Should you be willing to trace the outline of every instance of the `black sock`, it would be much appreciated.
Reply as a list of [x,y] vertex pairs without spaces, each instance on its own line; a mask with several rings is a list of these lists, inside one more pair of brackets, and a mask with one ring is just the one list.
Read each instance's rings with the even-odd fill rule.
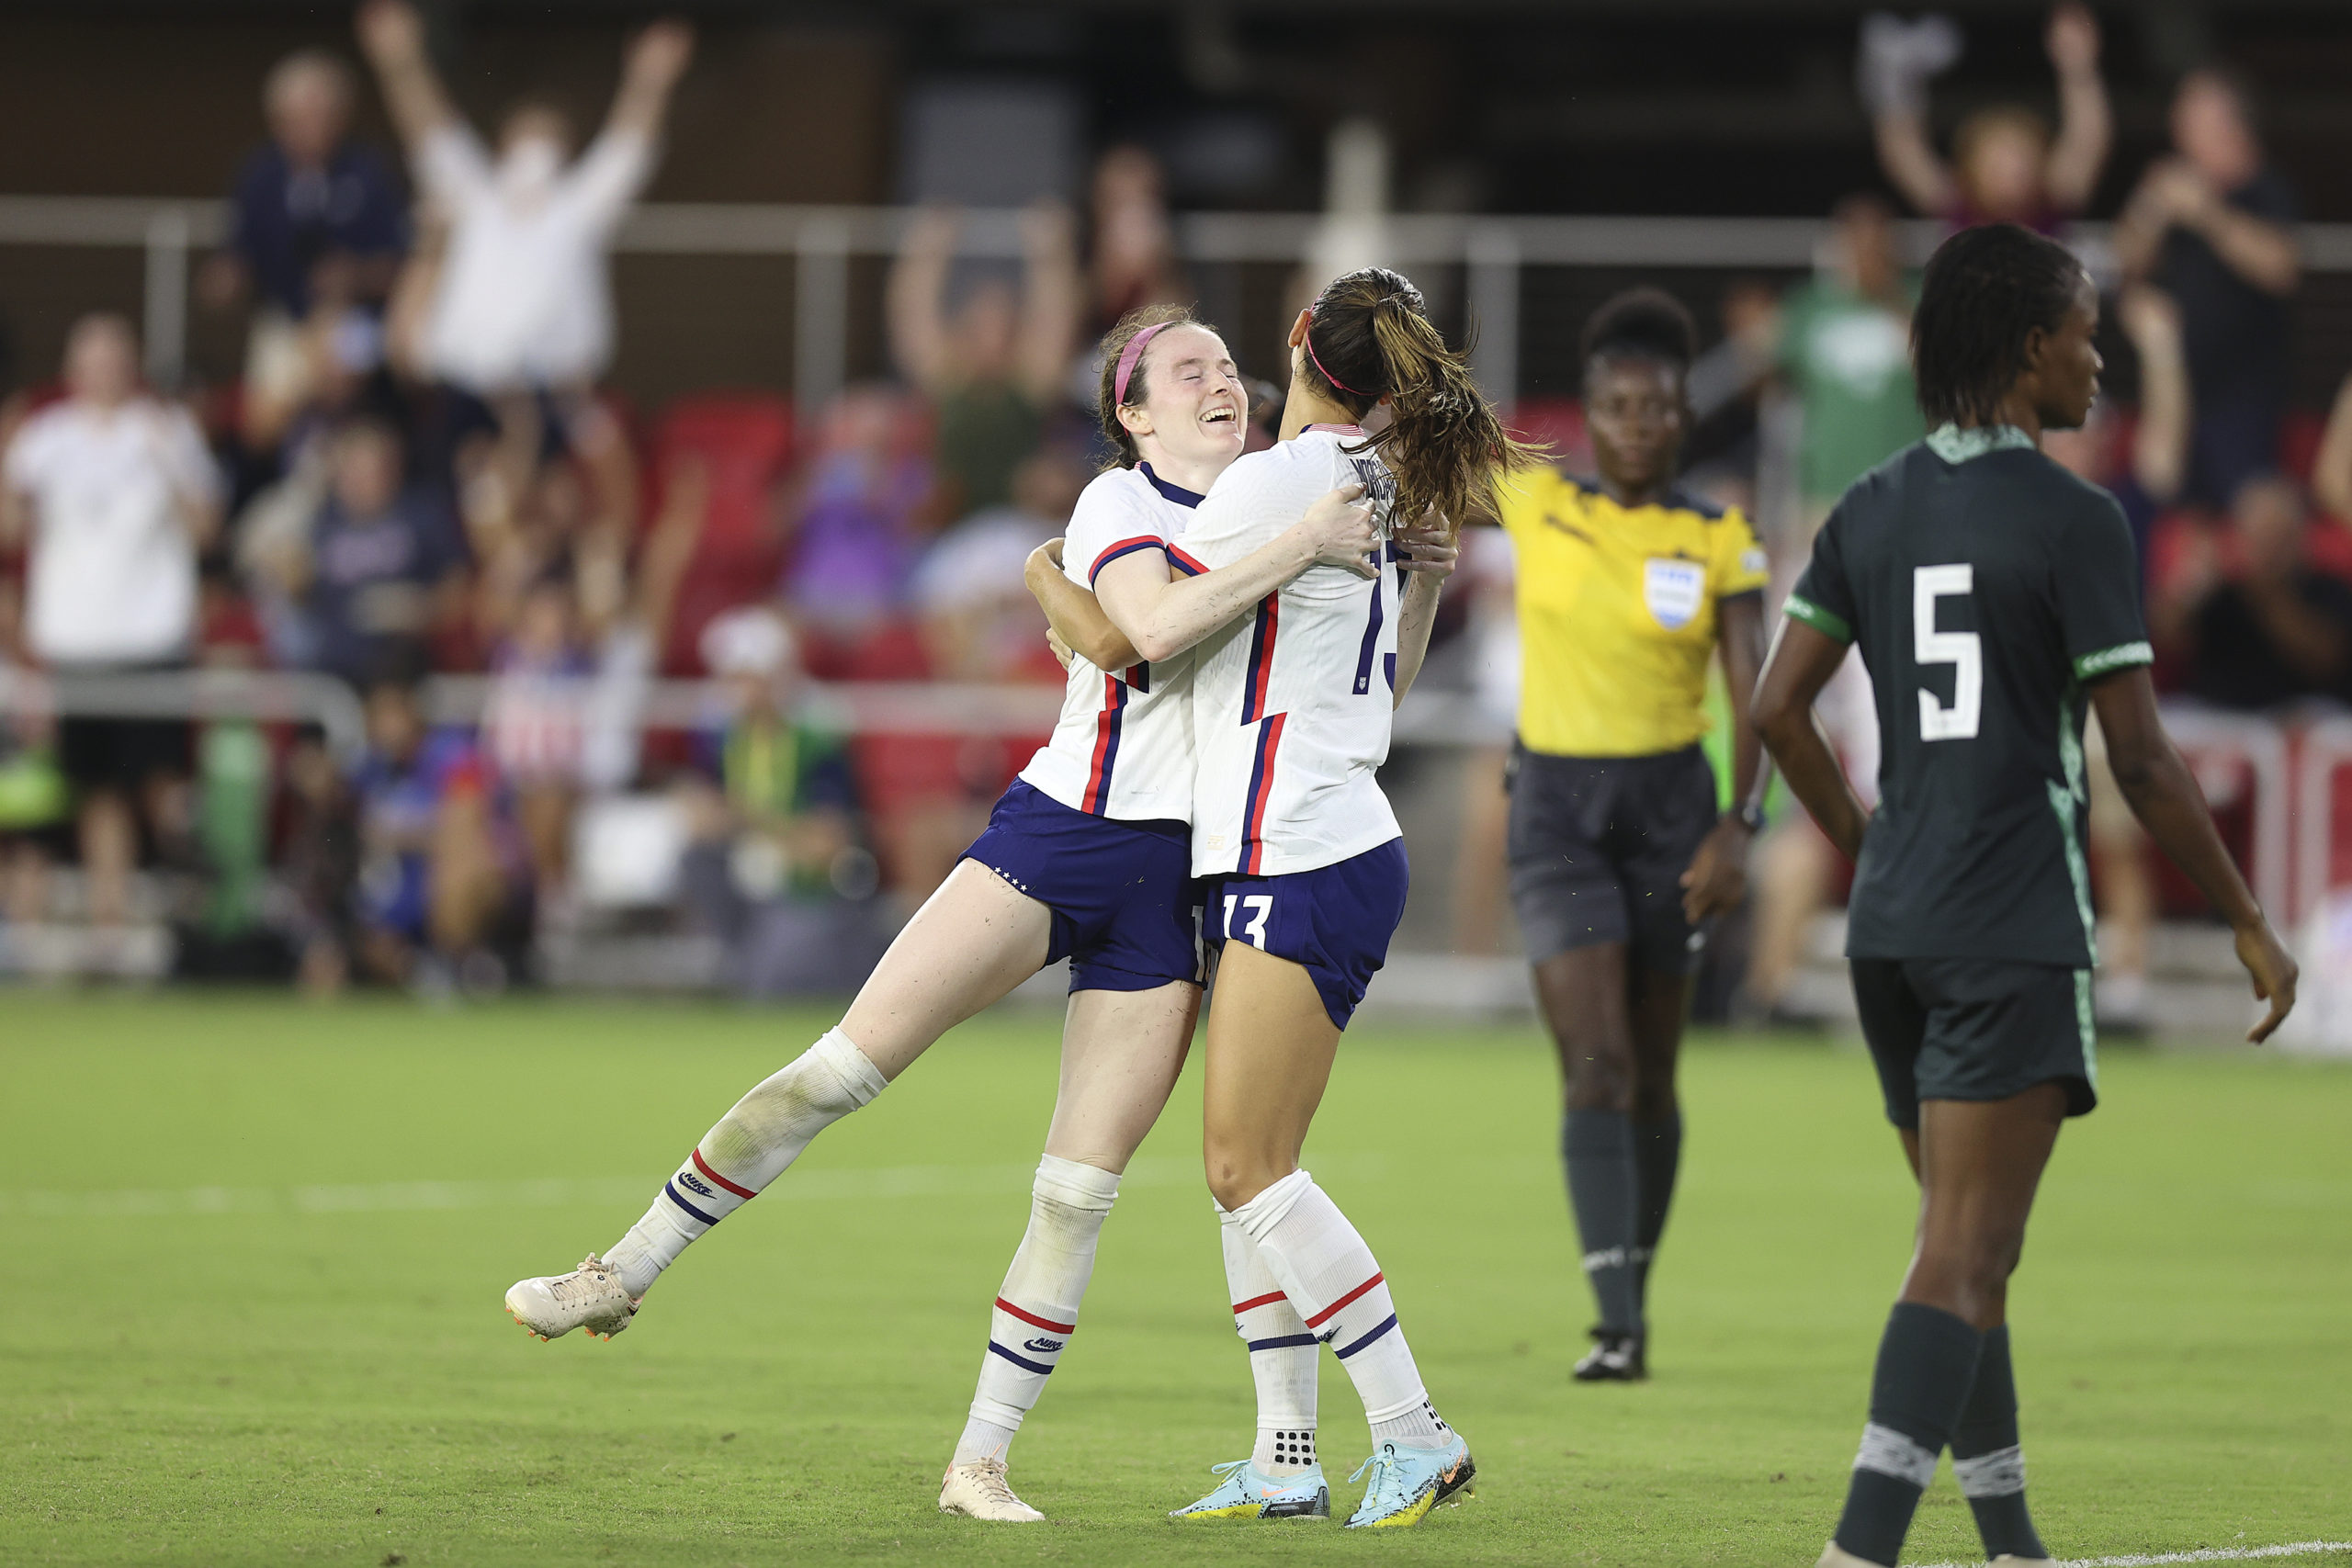
[[1632,1123],[1637,1188],[1636,1283],[1645,1319],[1646,1286],[1649,1271],[1665,1226],[1678,1176],[1683,1125],[1679,1110],[1661,1122]]
[[1974,1515],[1988,1559],[2007,1553],[2029,1560],[2049,1555],[2031,1522],[2026,1501],[2008,1328],[2005,1325],[1986,1333],[1970,1396],[1950,1439],[1956,1476]]
[[1569,1195],[1583,1249],[1583,1266],[1594,1292],[1603,1333],[1627,1335],[1639,1332],[1641,1314],[1634,1259],[1638,1225],[1633,1127],[1627,1114],[1604,1111],[1569,1111],[1564,1121],[1563,1149]]
[[1962,1412],[1974,1382],[1984,1335],[1958,1316],[1921,1303],[1899,1303],[1891,1313],[1878,1352],[1867,1425],[1835,1540],[1843,1550],[1872,1564],[1895,1564],[1917,1503]]

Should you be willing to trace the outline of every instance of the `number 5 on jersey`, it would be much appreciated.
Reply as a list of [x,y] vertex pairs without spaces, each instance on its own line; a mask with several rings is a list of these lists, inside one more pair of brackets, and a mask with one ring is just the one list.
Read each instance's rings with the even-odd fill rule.
[[[1271,895],[1227,895],[1224,898],[1224,935],[1228,940],[1242,940],[1263,951],[1265,944],[1265,929],[1273,900]],[[1245,919],[1239,930],[1236,926],[1237,902]]]
[[1938,600],[1949,597],[1965,598],[1973,594],[1973,564],[1960,563],[1915,568],[1914,576],[1915,663],[1922,669],[1938,663],[1954,667],[1953,701],[1948,707],[1927,687],[1917,689],[1921,739],[1930,741],[1975,738],[1979,731],[1983,689],[1983,660],[1980,636],[1975,632],[1937,630]]

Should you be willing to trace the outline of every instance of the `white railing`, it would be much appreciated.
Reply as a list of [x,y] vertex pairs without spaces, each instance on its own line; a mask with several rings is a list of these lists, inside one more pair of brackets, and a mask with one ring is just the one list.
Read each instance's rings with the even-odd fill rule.
[[[1398,265],[1463,265],[1469,308],[1479,327],[1478,374],[1495,396],[1511,401],[1518,385],[1520,273],[1529,266],[1800,268],[1814,264],[1829,231],[1826,220],[1798,218],[1544,217],[1399,214],[1379,220],[1379,248]],[[893,207],[678,203],[640,205],[624,221],[614,244],[620,254],[789,256],[794,261],[794,389],[805,406],[820,403],[842,385],[848,367],[849,260],[895,254],[913,209]],[[188,262],[193,251],[218,245],[228,231],[228,206],[220,201],[133,197],[0,196],[0,244],[130,247],[145,251],[145,330],[150,374],[164,385],[176,383],[185,366]],[[1174,219],[1176,250],[1190,263],[1291,263],[1310,254],[1328,220],[1310,213],[1190,212]],[[967,213],[958,245],[968,255],[1008,259],[1021,254],[1018,211],[978,209]],[[2312,224],[2302,229],[2307,270],[2352,272],[2352,224]],[[1906,253],[1922,259],[1946,231],[1938,220],[1911,220],[1899,226]],[[2077,224],[2069,237],[2097,267],[2108,254],[2108,225]]]

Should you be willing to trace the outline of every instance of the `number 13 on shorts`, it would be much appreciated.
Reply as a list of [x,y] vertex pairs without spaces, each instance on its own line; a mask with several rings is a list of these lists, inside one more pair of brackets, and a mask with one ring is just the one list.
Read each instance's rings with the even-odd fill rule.
[[[1265,945],[1266,927],[1273,901],[1272,896],[1264,894],[1245,895],[1227,894],[1224,899],[1224,919],[1223,930],[1226,939],[1245,941],[1262,951]],[[1237,905],[1241,918],[1241,925],[1237,929]]]

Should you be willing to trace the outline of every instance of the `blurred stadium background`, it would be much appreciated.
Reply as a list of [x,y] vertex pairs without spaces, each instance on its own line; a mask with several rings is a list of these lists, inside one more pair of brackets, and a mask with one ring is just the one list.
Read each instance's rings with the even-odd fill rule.
[[[1196,299],[1259,378],[1280,376],[1279,330],[1302,288],[1341,266],[1382,259],[1413,273],[1521,427],[1579,460],[1576,331],[1600,298],[1637,279],[1671,288],[1707,333],[1691,482],[1754,514],[1787,581],[1825,496],[1906,435],[1903,275],[1953,222],[2006,214],[2064,231],[2109,288],[2109,401],[2065,460],[2122,495],[2140,532],[2177,728],[2266,902],[2295,923],[2313,977],[2305,1041],[2352,1043],[2333,961],[2352,941],[2352,214],[2342,186],[2352,34],[2338,6],[2169,1],[2064,13],[1986,0],[1922,23],[1826,3],[1096,6],[698,4],[690,64],[639,41],[645,7],[439,3],[367,49],[341,7],[17,4],[0,16],[0,83],[26,128],[0,149],[0,437],[12,448],[0,620],[0,973],[492,992],[513,986],[840,991],[943,874],[1053,714],[1057,682],[1019,572],[1094,465],[1089,344],[1119,309],[1158,298]],[[1404,938],[1374,1003],[1505,1013],[1527,1004],[1501,890],[1498,772],[1514,685],[1507,550],[1481,537],[1388,771],[1420,873]],[[2216,927],[2112,808],[2097,832],[2109,1025],[2212,1033],[2240,1015]],[[1758,855],[1757,900],[1716,936],[1702,1015],[1736,1023],[1838,1016],[1838,869],[1802,820],[1783,820]],[[495,154],[514,131],[651,130],[577,166],[562,222],[498,226],[531,171],[454,155],[390,110],[384,82],[421,63]],[[2292,239],[2285,276],[2239,270],[2195,234],[2183,185]],[[137,398],[164,438],[125,459],[73,439],[92,398]],[[135,352],[141,387],[93,392],[68,376],[69,339],[96,312],[136,333],[135,350],[90,328],[93,365]],[[115,472],[153,481],[148,546],[96,544]],[[1840,735],[1866,772],[1867,714]]]

